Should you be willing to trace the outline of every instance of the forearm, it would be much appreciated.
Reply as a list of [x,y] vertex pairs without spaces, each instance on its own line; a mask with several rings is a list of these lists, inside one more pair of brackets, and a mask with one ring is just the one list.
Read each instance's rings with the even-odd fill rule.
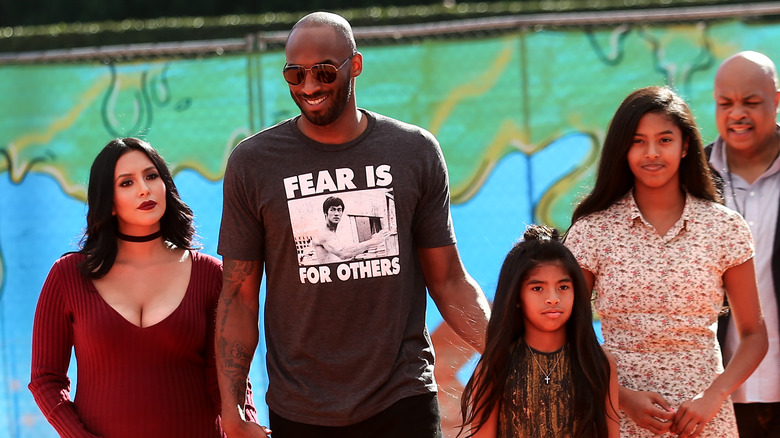
[[733,393],[752,373],[756,369],[766,353],[768,347],[768,343],[765,329],[762,323],[761,329],[754,333],[749,333],[740,337],[740,343],[731,360],[723,373],[717,378],[713,382],[707,390],[707,392],[724,399]]
[[71,314],[65,310],[67,307],[65,301],[66,292],[59,280],[61,276],[69,276],[79,278],[79,274],[61,271],[57,268],[53,268],[41,292],[34,317],[31,349],[30,380],[28,387],[41,411],[48,421],[55,429],[61,437],[95,437],[84,425],[70,397],[71,384],[68,374],[73,345],[73,327],[71,323]]
[[462,278],[454,280],[447,288],[448,299],[439,306],[439,310],[447,324],[465,341],[471,345],[477,352],[482,353],[484,349],[485,337],[490,311],[489,303],[478,284],[468,274]]
[[93,434],[87,430],[78,415],[73,404],[69,401],[60,405],[50,412],[47,419],[61,437],[76,438],[99,438],[98,435]]
[[235,419],[243,413],[247,389],[247,381],[252,360],[259,336],[257,313],[241,305],[240,301],[230,306],[226,305],[225,300],[220,300],[217,310],[217,323],[215,341],[215,345],[217,376],[222,402],[222,415],[225,420]]
[[87,430],[69,396],[70,386],[66,375],[52,374],[39,371],[39,359],[35,356],[32,361],[35,363],[29,388],[36,402],[47,421],[51,424],[61,437],[75,437],[82,438],[95,436]]
[[739,344],[723,374],[716,378],[707,390],[709,394],[717,395],[724,399],[732,393],[746,380],[759,364],[765,355],[768,348],[767,332],[761,309],[756,283],[753,258],[743,263],[729,269],[723,274],[723,281],[727,292],[731,316],[739,336]]
[[468,343],[479,353],[483,353],[488,320],[490,315],[490,306],[483,292],[474,279],[469,276],[462,264],[455,243],[444,247],[424,248],[418,248],[418,253],[429,293],[436,304],[445,321],[464,341]]
[[36,379],[31,383],[30,388],[33,394],[35,400],[47,420],[54,428],[61,437],[75,437],[82,438],[95,436],[88,431],[80,419],[73,403],[68,397],[63,394],[68,394],[68,386],[62,386],[58,387],[53,384],[38,385],[41,379]]
[[217,307],[215,343],[216,369],[222,403],[222,415],[223,423],[237,422],[244,419],[244,408],[246,401],[248,375],[259,335],[258,324],[259,298],[259,286],[261,281],[262,261],[238,261],[225,258],[224,262],[223,275],[223,287]]

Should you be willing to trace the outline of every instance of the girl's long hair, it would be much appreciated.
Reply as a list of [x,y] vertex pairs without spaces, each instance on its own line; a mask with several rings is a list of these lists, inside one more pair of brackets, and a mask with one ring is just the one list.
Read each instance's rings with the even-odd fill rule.
[[669,88],[655,86],[638,89],[627,96],[616,111],[610,123],[601,153],[595,184],[590,194],[575,208],[572,219],[572,223],[589,214],[605,210],[628,193],[634,186],[634,177],[626,159],[640,120],[647,113],[661,114],[666,116],[681,129],[683,141],[688,143],[687,155],[681,159],[679,170],[680,185],[689,193],[696,197],[715,202],[721,202],[713,183],[712,174],[705,155],[700,134],[691,110],[684,100]]
[[608,360],[599,344],[594,331],[589,291],[581,270],[572,253],[563,245],[556,230],[545,226],[530,226],[524,233],[523,240],[513,246],[502,265],[487,331],[486,346],[473,374],[465,387],[461,401],[462,426],[459,436],[465,432],[466,438],[474,435],[487,420],[493,409],[500,409],[503,403],[504,388],[510,373],[510,360],[513,346],[525,335],[524,316],[520,298],[521,286],[535,267],[550,263],[560,263],[572,279],[575,295],[571,317],[566,323],[567,347],[571,353],[571,364],[573,388],[573,409],[575,420],[574,438],[601,438],[608,435],[605,404],[609,394],[610,368]]
[[162,239],[180,248],[193,249],[194,230],[192,210],[181,200],[169,169],[161,156],[148,142],[135,138],[129,137],[113,140],[106,145],[96,157],[91,167],[88,188],[88,202],[87,227],[81,242],[81,251],[87,256],[78,266],[81,273],[89,278],[101,278],[107,274],[116,260],[118,245],[117,241],[118,223],[117,219],[112,213],[114,202],[114,178],[116,164],[120,157],[131,150],[138,150],[150,158],[166,187],[166,209],[161,221]]

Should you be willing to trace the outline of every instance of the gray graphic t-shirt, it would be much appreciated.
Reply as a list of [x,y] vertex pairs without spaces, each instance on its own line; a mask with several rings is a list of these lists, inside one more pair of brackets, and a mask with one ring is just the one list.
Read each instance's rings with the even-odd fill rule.
[[319,144],[301,134],[292,118],[250,137],[236,147],[228,162],[224,182],[224,205],[218,252],[228,259],[264,261],[267,289],[264,317],[269,381],[268,406],[278,414],[293,421],[334,426],[353,424],[374,415],[404,397],[437,391],[433,376],[433,350],[424,321],[427,297],[423,275],[415,248],[445,246],[455,242],[450,215],[447,170],[437,140],[426,130],[363,110],[369,122],[366,131],[354,141],[338,145]]

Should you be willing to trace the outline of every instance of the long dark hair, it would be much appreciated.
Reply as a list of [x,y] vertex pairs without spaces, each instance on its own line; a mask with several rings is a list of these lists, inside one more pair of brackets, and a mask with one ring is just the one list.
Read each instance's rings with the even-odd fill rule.
[[610,368],[608,360],[599,344],[594,331],[589,290],[576,259],[560,240],[557,230],[549,227],[536,225],[528,227],[521,241],[510,250],[501,268],[486,337],[486,346],[473,374],[466,385],[461,400],[462,434],[466,425],[471,424],[470,430],[465,431],[467,437],[473,436],[487,420],[493,409],[500,408],[503,402],[503,393],[510,371],[510,360],[513,346],[525,335],[524,314],[519,297],[522,285],[532,270],[539,265],[551,263],[560,263],[572,279],[575,295],[571,317],[566,323],[566,344],[572,356],[573,406],[569,407],[576,413],[574,438],[600,438],[608,435],[605,404],[609,394]]
[[81,242],[81,252],[87,256],[79,265],[79,269],[83,275],[93,278],[101,278],[106,275],[115,262],[118,249],[117,239],[118,225],[117,219],[112,213],[114,202],[114,180],[116,164],[120,157],[129,151],[136,150],[142,152],[150,158],[166,187],[166,209],[160,222],[163,239],[180,248],[193,249],[194,230],[192,210],[181,200],[169,169],[164,160],[150,144],[140,139],[130,137],[111,140],[96,157],[91,167],[88,186],[88,202],[87,227]]
[[626,159],[640,120],[647,113],[663,114],[671,119],[681,131],[683,140],[688,142],[687,155],[681,159],[679,170],[680,185],[691,195],[714,202],[721,202],[713,183],[711,171],[704,152],[701,137],[692,112],[684,100],[668,87],[651,86],[639,89],[628,95],[621,104],[610,122],[601,153],[595,184],[590,194],[575,208],[572,219],[572,223],[589,214],[604,210],[626,195],[634,186],[634,177]]

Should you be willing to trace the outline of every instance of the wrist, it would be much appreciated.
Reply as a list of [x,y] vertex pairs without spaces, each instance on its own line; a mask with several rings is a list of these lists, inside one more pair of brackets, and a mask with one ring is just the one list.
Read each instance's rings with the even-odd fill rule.
[[247,421],[246,420],[246,416],[245,409],[241,405],[235,404],[229,404],[224,406],[220,415],[222,419],[223,423],[230,423],[235,424]]
[[624,387],[619,385],[618,390],[618,406],[622,411],[626,405],[626,402],[628,402],[636,391]]
[[225,418],[221,418],[221,425],[224,432],[227,436],[231,436],[241,430],[243,422],[238,416],[233,416],[235,417],[231,420]]
[[621,397],[627,396],[631,396],[635,391],[628,388],[626,388],[622,386],[618,386],[618,396]]
[[726,400],[730,394],[729,392],[722,388],[715,386],[711,386],[701,393],[701,397],[714,397],[722,402]]

